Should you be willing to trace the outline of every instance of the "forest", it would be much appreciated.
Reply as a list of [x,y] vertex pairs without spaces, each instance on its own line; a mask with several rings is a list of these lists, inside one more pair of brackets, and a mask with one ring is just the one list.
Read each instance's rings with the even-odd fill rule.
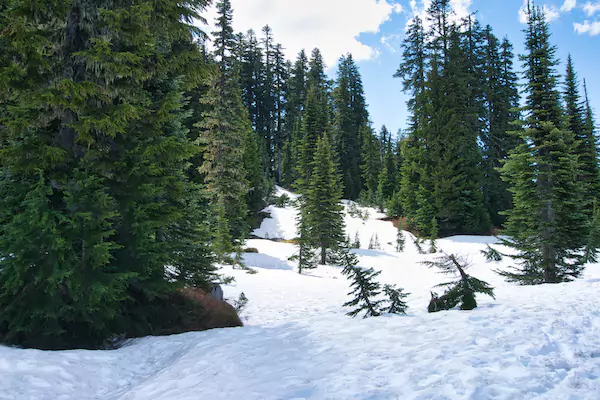
[[[580,276],[588,262],[595,262],[600,244],[600,179],[595,121],[585,85],[571,56],[561,65],[543,9],[529,2],[524,33],[525,53],[517,56],[509,39],[496,37],[491,26],[482,26],[474,14],[457,22],[448,0],[433,0],[424,20],[414,17],[406,31],[395,75],[410,96],[408,128],[397,132],[372,125],[359,68],[351,53],[340,56],[334,78],[330,80],[320,49],[307,49],[289,61],[269,25],[260,31],[235,32],[231,24],[235,15],[230,0],[218,0],[215,32],[206,32],[200,23],[211,0],[46,1],[14,0],[0,2],[0,342],[38,348],[100,348],[109,337],[171,333],[196,307],[181,294],[186,287],[206,289],[226,279],[218,272],[221,264],[246,269],[241,257],[246,241],[260,224],[265,206],[290,200],[273,194],[276,185],[300,194],[296,259],[301,271],[318,265],[348,263],[347,274],[357,274],[348,257],[350,233],[344,231],[342,198],[379,209],[421,241],[456,235],[498,235],[503,244],[514,249],[515,268],[498,273],[520,286],[567,282]],[[399,303],[404,295],[389,286],[386,290]]]

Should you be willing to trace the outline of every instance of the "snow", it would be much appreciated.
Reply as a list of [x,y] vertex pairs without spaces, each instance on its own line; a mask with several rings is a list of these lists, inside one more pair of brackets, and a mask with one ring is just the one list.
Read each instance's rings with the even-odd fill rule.
[[[253,274],[225,267],[223,273],[236,277],[236,282],[225,288],[226,297],[235,298],[243,291],[248,296],[246,327],[132,340],[119,350],[47,352],[0,347],[0,399],[26,399],[189,400],[208,397],[212,400],[279,400],[320,399],[360,400],[417,399],[546,399],[567,400],[600,398],[600,265],[589,265],[583,278],[567,284],[521,287],[506,283],[492,270],[510,265],[510,260],[487,264],[480,251],[496,239],[489,237],[458,236],[437,241],[439,249],[467,256],[473,265],[469,272],[495,286],[496,298],[478,297],[480,307],[472,311],[453,310],[429,315],[426,311],[432,287],[448,278],[417,263],[435,256],[418,254],[407,234],[406,251],[400,254],[394,252],[396,230],[391,223],[378,220],[381,214],[370,208],[368,220],[346,216],[347,232],[352,239],[357,231],[361,238],[360,265],[381,270],[380,282],[397,284],[410,293],[408,315],[364,319],[347,317],[341,305],[348,300],[349,285],[338,267],[324,266],[300,276],[288,259],[296,250],[293,244],[260,239],[249,240],[247,246],[259,249],[259,254],[245,253],[245,262],[259,273]],[[294,209],[270,207],[272,214],[254,234],[260,237],[291,239],[295,236]],[[377,233],[382,250],[366,250],[372,234]]]

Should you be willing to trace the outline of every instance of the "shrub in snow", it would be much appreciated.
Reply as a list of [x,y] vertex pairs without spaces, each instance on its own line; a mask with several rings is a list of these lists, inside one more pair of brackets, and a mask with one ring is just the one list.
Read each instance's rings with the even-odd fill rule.
[[298,273],[301,274],[304,270],[309,269],[313,269],[317,268],[318,264],[316,252],[310,245],[307,240],[300,238],[298,241],[298,252],[287,259],[290,261],[298,263]]
[[259,253],[258,249],[256,248],[246,248],[242,251],[245,253]]
[[415,246],[419,254],[426,254],[426,253],[422,246],[422,240],[416,236],[413,235],[413,243]]
[[406,314],[406,310],[408,306],[404,300],[410,293],[403,293],[403,288],[398,288],[394,285],[386,284],[383,289],[384,294],[388,297],[388,303],[386,309],[386,313],[397,314]]
[[242,313],[243,309],[247,306],[248,302],[248,298],[246,296],[244,292],[241,292],[237,300],[234,300],[232,305],[238,314],[239,315]]
[[354,317],[364,311],[363,318],[382,315],[382,306],[383,300],[375,300],[381,292],[381,285],[374,280],[382,271],[375,271],[373,268],[365,269],[358,267],[344,268],[343,273],[352,281],[351,286],[354,289],[348,294],[355,297],[343,305],[345,307],[357,307],[346,314],[350,316]]
[[358,231],[355,232],[354,240],[352,244],[352,248],[359,249],[361,245]]
[[403,222],[401,218],[398,222],[397,228],[396,247],[396,252],[400,253],[404,251],[405,247],[405,239],[403,229]]
[[481,252],[484,256],[488,262],[494,262],[501,261],[503,258],[501,253],[497,250],[493,248],[488,244],[485,250],[481,250]]
[[432,254],[437,253],[436,241],[438,237],[439,232],[436,218],[432,217],[430,232],[430,238],[429,236],[430,242],[429,253]]
[[471,310],[477,307],[476,293],[482,293],[490,296],[495,299],[493,288],[487,283],[469,275],[465,271],[469,266],[467,261],[454,255],[444,254],[433,261],[423,261],[422,264],[432,267],[440,268],[443,274],[455,275],[459,279],[449,282],[443,283],[436,286],[446,289],[444,294],[439,297],[434,292],[428,308],[429,313],[444,310],[448,310],[457,306],[462,310]]
[[290,205],[291,201],[290,197],[286,194],[285,193],[281,195],[277,197],[276,197],[273,203],[276,207],[283,208],[289,205]]
[[371,237],[368,249],[371,250],[380,250],[381,248],[380,242],[378,236],[376,232],[375,234],[371,236]]
[[352,291],[347,294],[353,296],[353,299],[345,303],[343,307],[355,307],[347,315],[354,317],[364,312],[363,318],[378,316],[384,313],[404,314],[407,306],[403,299],[409,294],[403,293],[401,288],[397,288],[392,285],[384,285],[383,292],[388,298],[387,300],[379,298],[382,291],[381,284],[374,280],[382,271],[376,271],[372,268],[366,269],[357,266],[358,262],[356,255],[352,254],[347,248],[345,250],[340,252],[340,257],[344,268],[342,272],[351,282]]

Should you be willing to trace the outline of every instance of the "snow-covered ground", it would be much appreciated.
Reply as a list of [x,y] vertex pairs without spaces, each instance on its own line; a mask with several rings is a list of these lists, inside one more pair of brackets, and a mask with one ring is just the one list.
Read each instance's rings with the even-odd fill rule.
[[[0,399],[57,399],[240,400],[359,399],[363,400],[412,399],[554,399],[559,400],[600,399],[600,265],[589,265],[583,278],[568,284],[520,287],[505,283],[492,269],[506,267],[511,262],[486,263],[480,251],[495,238],[462,236],[439,240],[438,248],[469,257],[473,265],[469,272],[496,287],[496,300],[478,296],[480,307],[472,311],[425,312],[432,287],[447,278],[417,263],[433,256],[419,255],[408,237],[405,253],[394,253],[396,232],[391,223],[380,221],[376,210],[359,209],[370,213],[367,220],[346,216],[347,232],[352,239],[358,231],[362,248],[356,251],[363,266],[381,270],[380,282],[397,284],[410,293],[408,315],[360,319],[349,319],[341,305],[348,300],[348,282],[337,267],[320,267],[300,277],[287,258],[295,253],[295,245],[255,239],[247,244],[260,252],[244,256],[247,264],[259,272],[255,274],[225,268],[223,272],[236,277],[236,283],[225,288],[226,297],[235,298],[242,290],[250,300],[244,315],[246,327],[134,340],[117,351],[75,351],[47,352],[0,347]],[[294,209],[270,207],[271,215],[255,233],[259,237],[291,239],[295,236]],[[366,250],[375,232],[382,246],[382,250]]]

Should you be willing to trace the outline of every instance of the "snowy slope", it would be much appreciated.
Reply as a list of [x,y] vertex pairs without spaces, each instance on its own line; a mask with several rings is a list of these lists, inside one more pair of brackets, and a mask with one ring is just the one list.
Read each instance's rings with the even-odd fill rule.
[[[600,399],[600,265],[589,265],[584,278],[569,284],[519,287],[503,282],[492,270],[509,264],[509,260],[491,264],[486,263],[479,251],[494,238],[461,236],[440,240],[438,246],[446,251],[467,255],[473,264],[471,274],[496,286],[496,299],[479,297],[480,308],[469,312],[455,311],[427,314],[426,309],[432,287],[446,278],[417,263],[432,256],[418,254],[408,238],[406,253],[394,254],[395,230],[390,223],[377,220],[381,215],[371,208],[369,220],[346,216],[347,232],[352,238],[359,231],[363,249],[357,251],[361,265],[381,270],[380,281],[398,284],[410,292],[408,316],[387,316],[365,320],[348,318],[341,306],[347,299],[348,283],[336,267],[320,267],[300,277],[287,258],[295,252],[294,245],[258,239],[250,240],[247,247],[257,247],[259,254],[246,254],[246,263],[259,272],[252,275],[239,270],[225,269],[224,273],[236,276],[236,283],[225,288],[226,297],[235,298],[242,290],[250,300],[244,315],[247,327],[135,340],[117,351],[81,351],[47,352],[0,347],[0,399],[120,399],[193,400],[204,398],[214,400],[337,399],[341,400],[434,399]],[[254,234],[260,237],[292,239],[295,235],[294,209],[269,207],[272,214]],[[373,233],[378,234],[383,250],[365,250]]]

